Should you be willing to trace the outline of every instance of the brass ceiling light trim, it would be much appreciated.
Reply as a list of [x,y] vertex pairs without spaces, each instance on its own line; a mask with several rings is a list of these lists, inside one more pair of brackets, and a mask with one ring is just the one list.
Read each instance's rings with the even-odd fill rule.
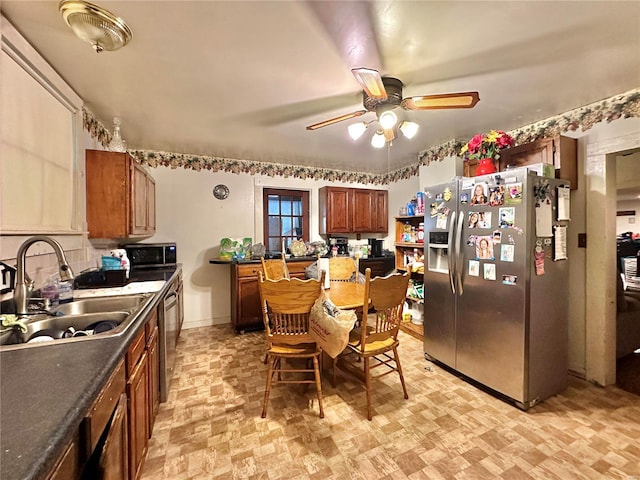
[[115,51],[126,45],[132,39],[132,32],[123,19],[96,5],[80,0],[62,0],[59,5],[59,10],[68,26],[72,29],[78,38],[91,44],[97,53],[104,51]]

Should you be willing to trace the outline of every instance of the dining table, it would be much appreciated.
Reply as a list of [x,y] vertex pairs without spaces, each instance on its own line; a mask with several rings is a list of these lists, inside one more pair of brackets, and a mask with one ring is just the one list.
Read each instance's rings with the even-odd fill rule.
[[339,308],[348,310],[362,308],[364,301],[364,297],[365,285],[360,283],[353,282],[333,281],[328,289],[325,289],[325,293],[334,305]]

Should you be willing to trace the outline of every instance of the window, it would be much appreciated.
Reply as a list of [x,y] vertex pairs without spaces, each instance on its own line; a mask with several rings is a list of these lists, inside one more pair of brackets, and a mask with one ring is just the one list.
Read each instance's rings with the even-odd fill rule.
[[267,251],[279,251],[286,250],[293,241],[299,239],[309,242],[309,191],[278,189],[272,189],[264,188],[263,193],[263,199],[264,211],[263,215],[264,235],[264,243]]

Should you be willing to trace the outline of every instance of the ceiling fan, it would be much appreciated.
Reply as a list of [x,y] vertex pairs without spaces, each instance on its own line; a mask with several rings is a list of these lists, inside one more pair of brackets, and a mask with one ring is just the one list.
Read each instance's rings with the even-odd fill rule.
[[[365,68],[356,68],[351,70],[356,79],[363,88],[363,102],[364,110],[359,110],[320,122],[306,127],[307,130],[314,130],[353,118],[358,117],[371,111],[376,113],[381,128],[376,134],[382,146],[395,138],[394,128],[397,122],[397,116],[391,111],[398,107],[408,110],[423,110],[473,108],[479,100],[479,92],[466,92],[418,96],[403,98],[402,93],[403,84],[399,79],[391,77],[382,77],[377,70]],[[357,123],[359,135],[351,133],[352,137],[356,138],[362,134],[370,122]],[[404,132],[402,123],[399,128]],[[413,124],[415,130],[417,130],[417,124]],[[413,122],[402,122],[407,124]]]

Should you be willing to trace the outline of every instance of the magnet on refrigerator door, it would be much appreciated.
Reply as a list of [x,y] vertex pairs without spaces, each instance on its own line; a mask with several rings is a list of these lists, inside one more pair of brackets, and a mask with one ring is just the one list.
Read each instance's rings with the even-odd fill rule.
[[507,244],[503,244],[502,243],[501,248],[500,260],[504,262],[514,262],[514,257],[515,249],[514,245]]
[[507,185],[507,193],[504,204],[509,205],[518,205],[522,203],[522,183],[515,183],[513,184]]
[[499,209],[499,228],[511,228],[514,226],[515,218],[515,207],[503,207]]
[[506,285],[510,285],[512,286],[517,284],[517,276],[513,275],[503,275],[502,278],[502,283]]
[[490,280],[495,281],[496,279],[496,268],[495,264],[491,263],[485,263],[484,266],[484,279],[486,280]]
[[471,205],[484,205],[488,204],[487,189],[487,184],[484,182],[476,183],[473,189],[473,193],[471,199]]
[[505,189],[504,185],[497,185],[499,186],[489,187],[489,206],[500,206],[504,205],[504,193]]
[[494,260],[494,245],[491,236],[478,236],[476,239],[476,259],[485,259]]
[[476,260],[469,260],[468,273],[471,276],[479,276],[480,262]]

